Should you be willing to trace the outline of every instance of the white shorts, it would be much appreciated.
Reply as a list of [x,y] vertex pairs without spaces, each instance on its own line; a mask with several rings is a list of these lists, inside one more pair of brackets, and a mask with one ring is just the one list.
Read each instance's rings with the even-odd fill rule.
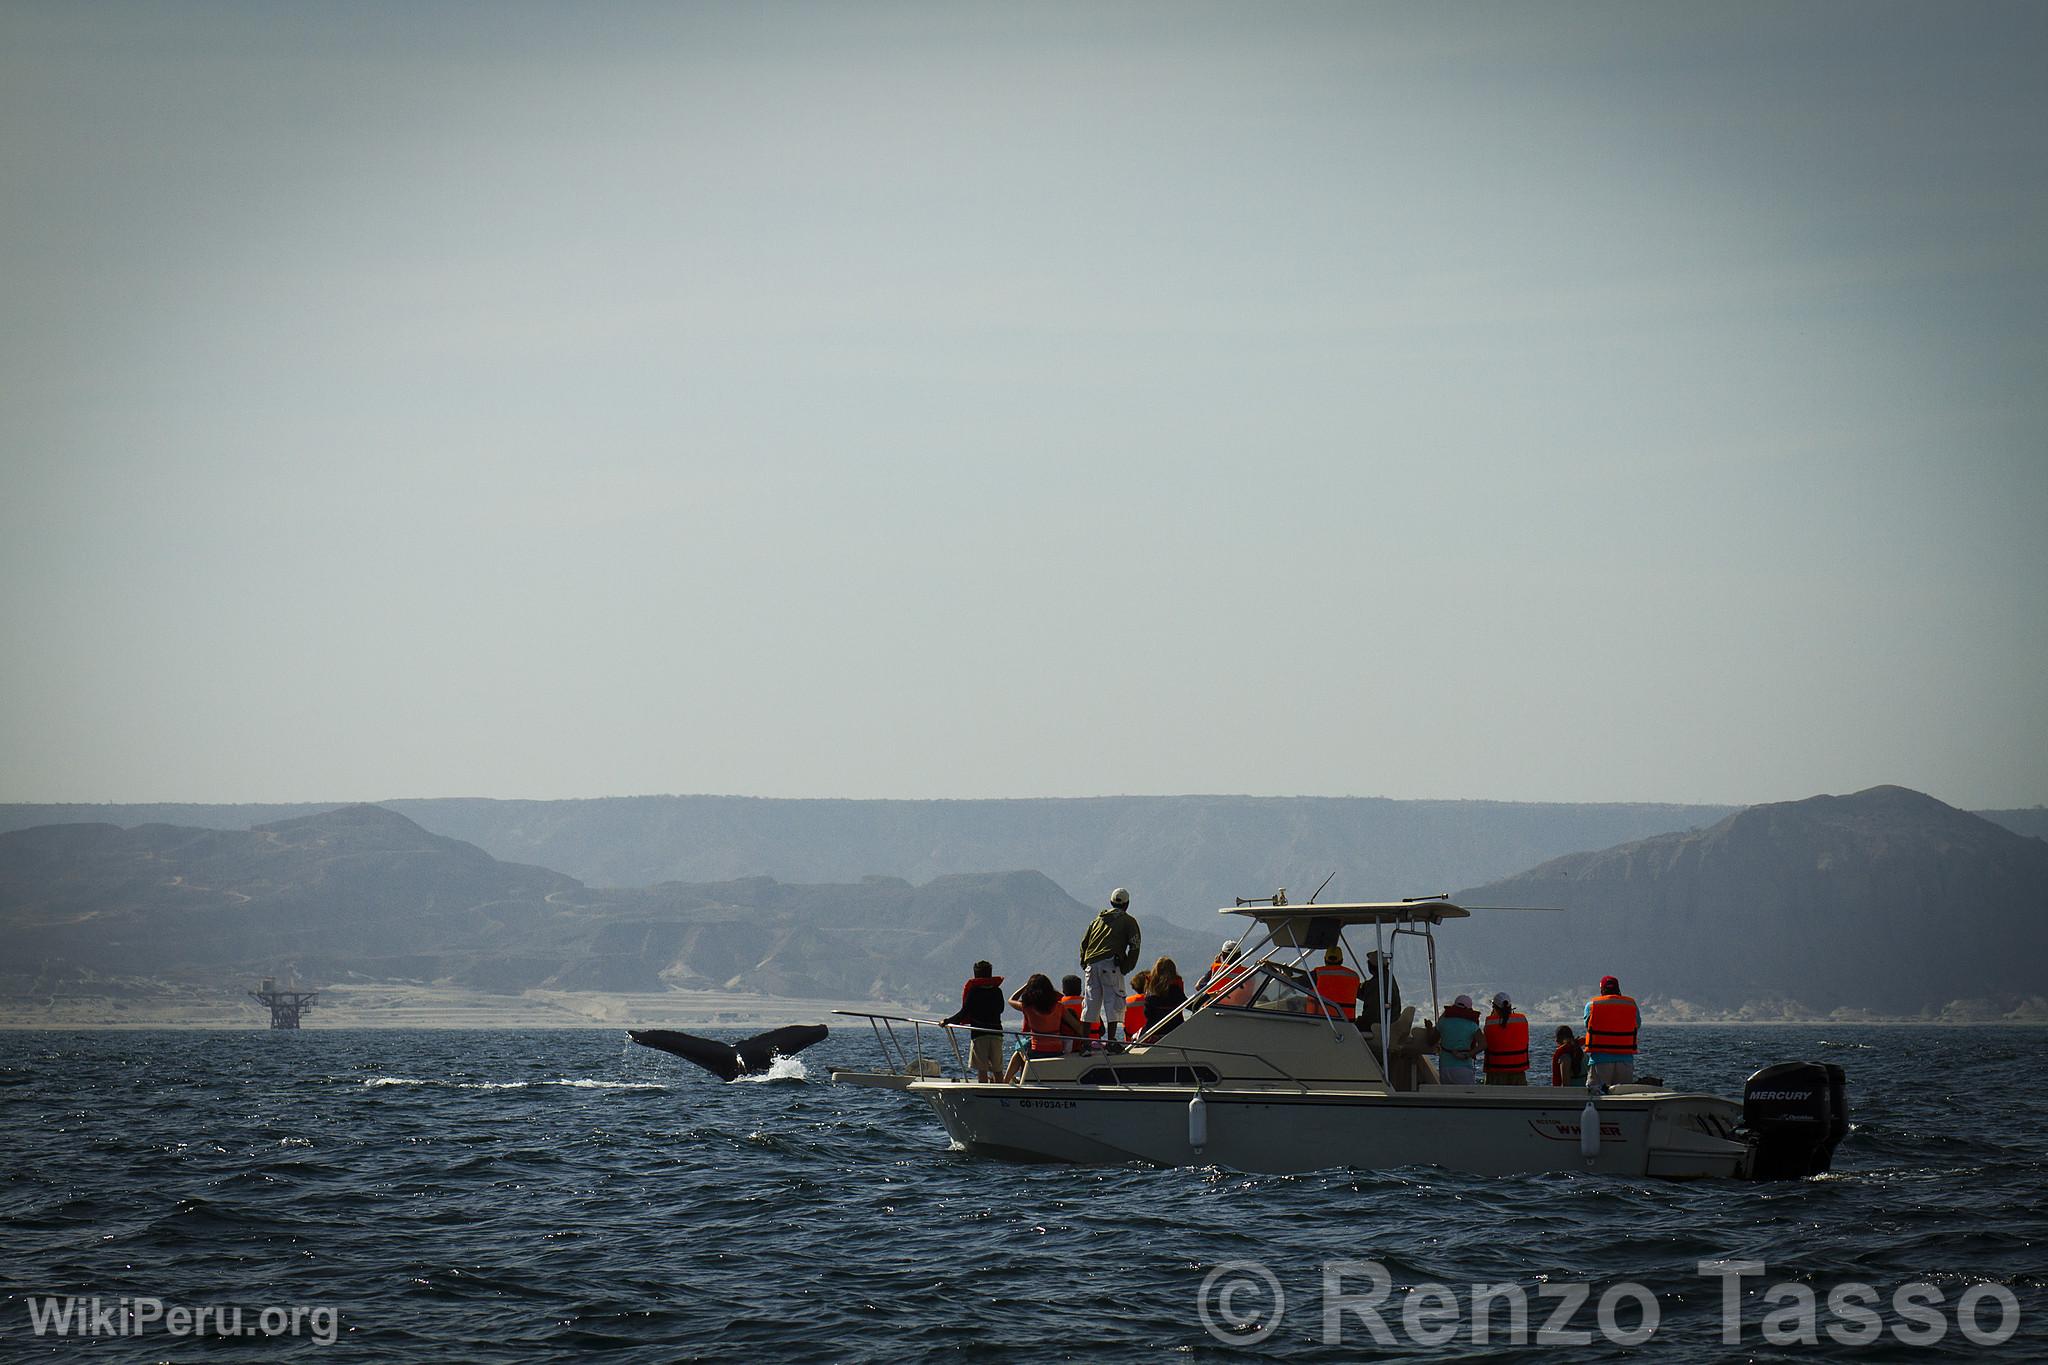
[[1086,966],[1082,1018],[1084,1023],[1109,1022],[1118,1024],[1122,1021],[1125,1002],[1124,974],[1116,967],[1114,960],[1104,960]]

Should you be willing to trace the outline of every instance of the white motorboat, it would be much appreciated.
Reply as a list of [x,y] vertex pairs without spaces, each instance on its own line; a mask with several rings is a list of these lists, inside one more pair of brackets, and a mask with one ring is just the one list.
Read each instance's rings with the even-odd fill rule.
[[1478,1174],[1582,1170],[1635,1176],[1777,1178],[1823,1172],[1848,1124],[1840,1068],[1793,1062],[1756,1073],[1742,1102],[1653,1084],[1619,1085],[1596,1095],[1579,1087],[1442,1085],[1408,1010],[1354,1023],[1319,1007],[1304,958],[1369,932],[1387,970],[1398,970],[1396,949],[1406,940],[1426,956],[1433,1018],[1437,1012],[1434,930],[1470,912],[1442,898],[1386,903],[1287,905],[1283,896],[1222,911],[1253,920],[1228,991],[1198,989],[1181,1009],[1117,1053],[1085,1052],[1031,1060],[1016,1084],[918,1078],[906,1088],[931,1103],[954,1141],[971,1153],[1025,1160],[1215,1165],[1277,1174],[1338,1166],[1380,1168],[1427,1164]]

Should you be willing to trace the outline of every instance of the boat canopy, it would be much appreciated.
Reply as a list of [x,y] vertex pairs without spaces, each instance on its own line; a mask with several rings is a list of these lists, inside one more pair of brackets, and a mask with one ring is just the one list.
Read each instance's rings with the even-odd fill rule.
[[1469,911],[1442,898],[1400,902],[1281,905],[1257,903],[1219,909],[1219,914],[1243,916],[1255,920],[1270,935],[1276,947],[1324,947],[1336,942],[1338,935],[1348,926],[1370,925],[1395,927],[1438,924],[1447,919],[1469,917]]

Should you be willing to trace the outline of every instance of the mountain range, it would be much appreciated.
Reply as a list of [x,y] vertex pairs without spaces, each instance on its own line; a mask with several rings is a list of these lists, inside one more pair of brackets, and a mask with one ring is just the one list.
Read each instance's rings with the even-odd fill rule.
[[[716,883],[766,875],[789,883],[853,883],[870,874],[924,883],[938,877],[1006,868],[1036,868],[1074,896],[1096,905],[1114,886],[1129,886],[1147,922],[1164,916],[1208,933],[1217,906],[1286,886],[1298,901],[1329,876],[1325,898],[1378,899],[1472,887],[1520,873],[1552,858],[1710,826],[1742,808],[1715,805],[1529,803],[1341,798],[1205,796],[923,801],[787,800],[713,796],[639,796],[556,801],[431,798],[379,802],[431,832],[466,841],[502,860],[550,868],[593,887],[642,887],[663,882]],[[0,805],[0,832],[58,823],[165,824],[241,830],[334,809],[329,805]],[[2048,837],[2048,809],[1984,812],[2021,835]]]
[[1967,1000],[2006,1005],[2048,995],[2048,844],[1904,788],[1887,785],[1857,793],[1750,807],[1699,831],[1669,834],[1551,860],[1517,876],[1459,892],[1457,899],[1473,905],[1565,906],[1567,913],[1497,913],[1486,918],[1484,930],[1461,938],[1446,953],[1446,968],[1478,979],[1519,981],[1531,992],[1585,992],[1608,972],[1642,993],[1681,997],[1716,1011],[1794,1002],[1805,1010],[1916,1014]]
[[[499,856],[380,806],[356,805],[229,829],[166,824],[62,823],[0,833],[0,995],[30,1001],[85,979],[219,982],[270,974],[290,963],[308,981],[422,982],[465,992],[734,992],[756,997],[892,1001],[925,1007],[949,1001],[974,958],[990,957],[1005,975],[1071,971],[1078,938],[1093,910],[1040,870],[851,876],[815,882],[758,875],[618,888]],[[1670,1014],[1858,1012],[1915,1016],[2037,1010],[2048,946],[2048,843],[1898,787],[1734,810],[1711,823],[1537,860],[1527,871],[1468,884],[1455,898],[1478,909],[1439,940],[1443,993],[1509,991],[1518,1001],[1578,1000],[1607,972]],[[639,803],[600,841],[587,803],[423,803],[500,820],[505,843],[579,846],[617,866],[740,864],[758,858],[777,868],[859,865],[853,830],[888,827],[874,861],[901,859],[922,843],[928,864],[1051,836],[1051,823],[1071,822],[1085,856],[1137,867],[1147,958],[1166,952],[1197,972],[1225,933],[1204,896],[1192,931],[1147,908],[1143,891],[1209,865],[1268,871],[1336,854],[1330,840],[1366,812],[1255,802],[1243,828],[1229,821],[1237,798],[1184,798],[1176,824],[1146,799],[1120,812],[1084,803],[891,803],[854,815],[822,849],[793,843],[778,857],[763,839],[777,821],[833,824],[809,804]],[[1436,869],[1502,859],[1472,851],[1496,818],[1514,827],[1511,848],[1690,808],[1607,808],[1571,819],[1474,805],[1461,831],[1412,856]],[[1441,810],[1374,813],[1376,841],[1398,828],[1444,836],[1460,824]],[[762,815],[720,847],[706,815]],[[690,820],[642,846],[632,831],[661,813]],[[1182,832],[1161,850],[1130,845],[1134,830],[1171,825]],[[1025,830],[997,839],[984,806],[1015,810]],[[1345,885],[1323,899],[1379,898]],[[694,840],[686,857],[666,841],[680,832]],[[1350,862],[1377,866],[1377,841]]]
[[[1329,877],[1327,895],[1363,899],[1438,892],[1519,872],[1552,856],[1713,823],[1732,807],[1640,804],[1573,805],[1362,798],[1146,797],[941,801],[780,800],[708,796],[643,796],[577,801],[511,801],[451,798],[380,802],[434,833],[464,840],[505,861],[548,867],[594,887],[641,887],[665,882],[714,883],[767,875],[790,883],[851,883],[873,874],[923,883],[939,877],[1007,868],[1036,868],[1075,896],[1096,904],[1118,885],[1132,889],[1136,913],[1209,930],[1216,908],[1241,895],[1267,895],[1284,885],[1299,900]],[[241,830],[325,811],[332,806],[0,806],[0,831],[56,823],[171,824]]]
[[[1082,931],[1095,912],[1034,871],[950,875],[916,886],[900,878],[870,877],[853,884],[797,885],[760,877],[710,884],[667,883],[638,889],[595,889],[548,869],[498,861],[469,843],[429,833],[396,812],[363,804],[232,832],[155,824],[128,829],[102,824],[44,826],[0,835],[0,930],[8,946],[0,989],[33,996],[82,973],[195,980],[270,974],[288,962],[307,981],[402,980],[487,992],[724,990],[790,997],[939,1003],[956,992],[976,958],[991,957],[1009,974],[1071,972]],[[1216,942],[1163,922],[1145,925],[1147,955],[1176,954],[1200,970]]]

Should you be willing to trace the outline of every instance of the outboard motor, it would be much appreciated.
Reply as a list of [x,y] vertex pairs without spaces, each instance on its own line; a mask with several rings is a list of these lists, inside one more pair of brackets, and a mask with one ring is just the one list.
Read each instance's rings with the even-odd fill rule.
[[1799,1179],[1829,1171],[1833,1151],[1849,1130],[1845,1072],[1839,1066],[1800,1062],[1771,1065],[1753,1074],[1745,1084],[1743,1124],[1750,1148],[1749,1178],[1757,1180]]

